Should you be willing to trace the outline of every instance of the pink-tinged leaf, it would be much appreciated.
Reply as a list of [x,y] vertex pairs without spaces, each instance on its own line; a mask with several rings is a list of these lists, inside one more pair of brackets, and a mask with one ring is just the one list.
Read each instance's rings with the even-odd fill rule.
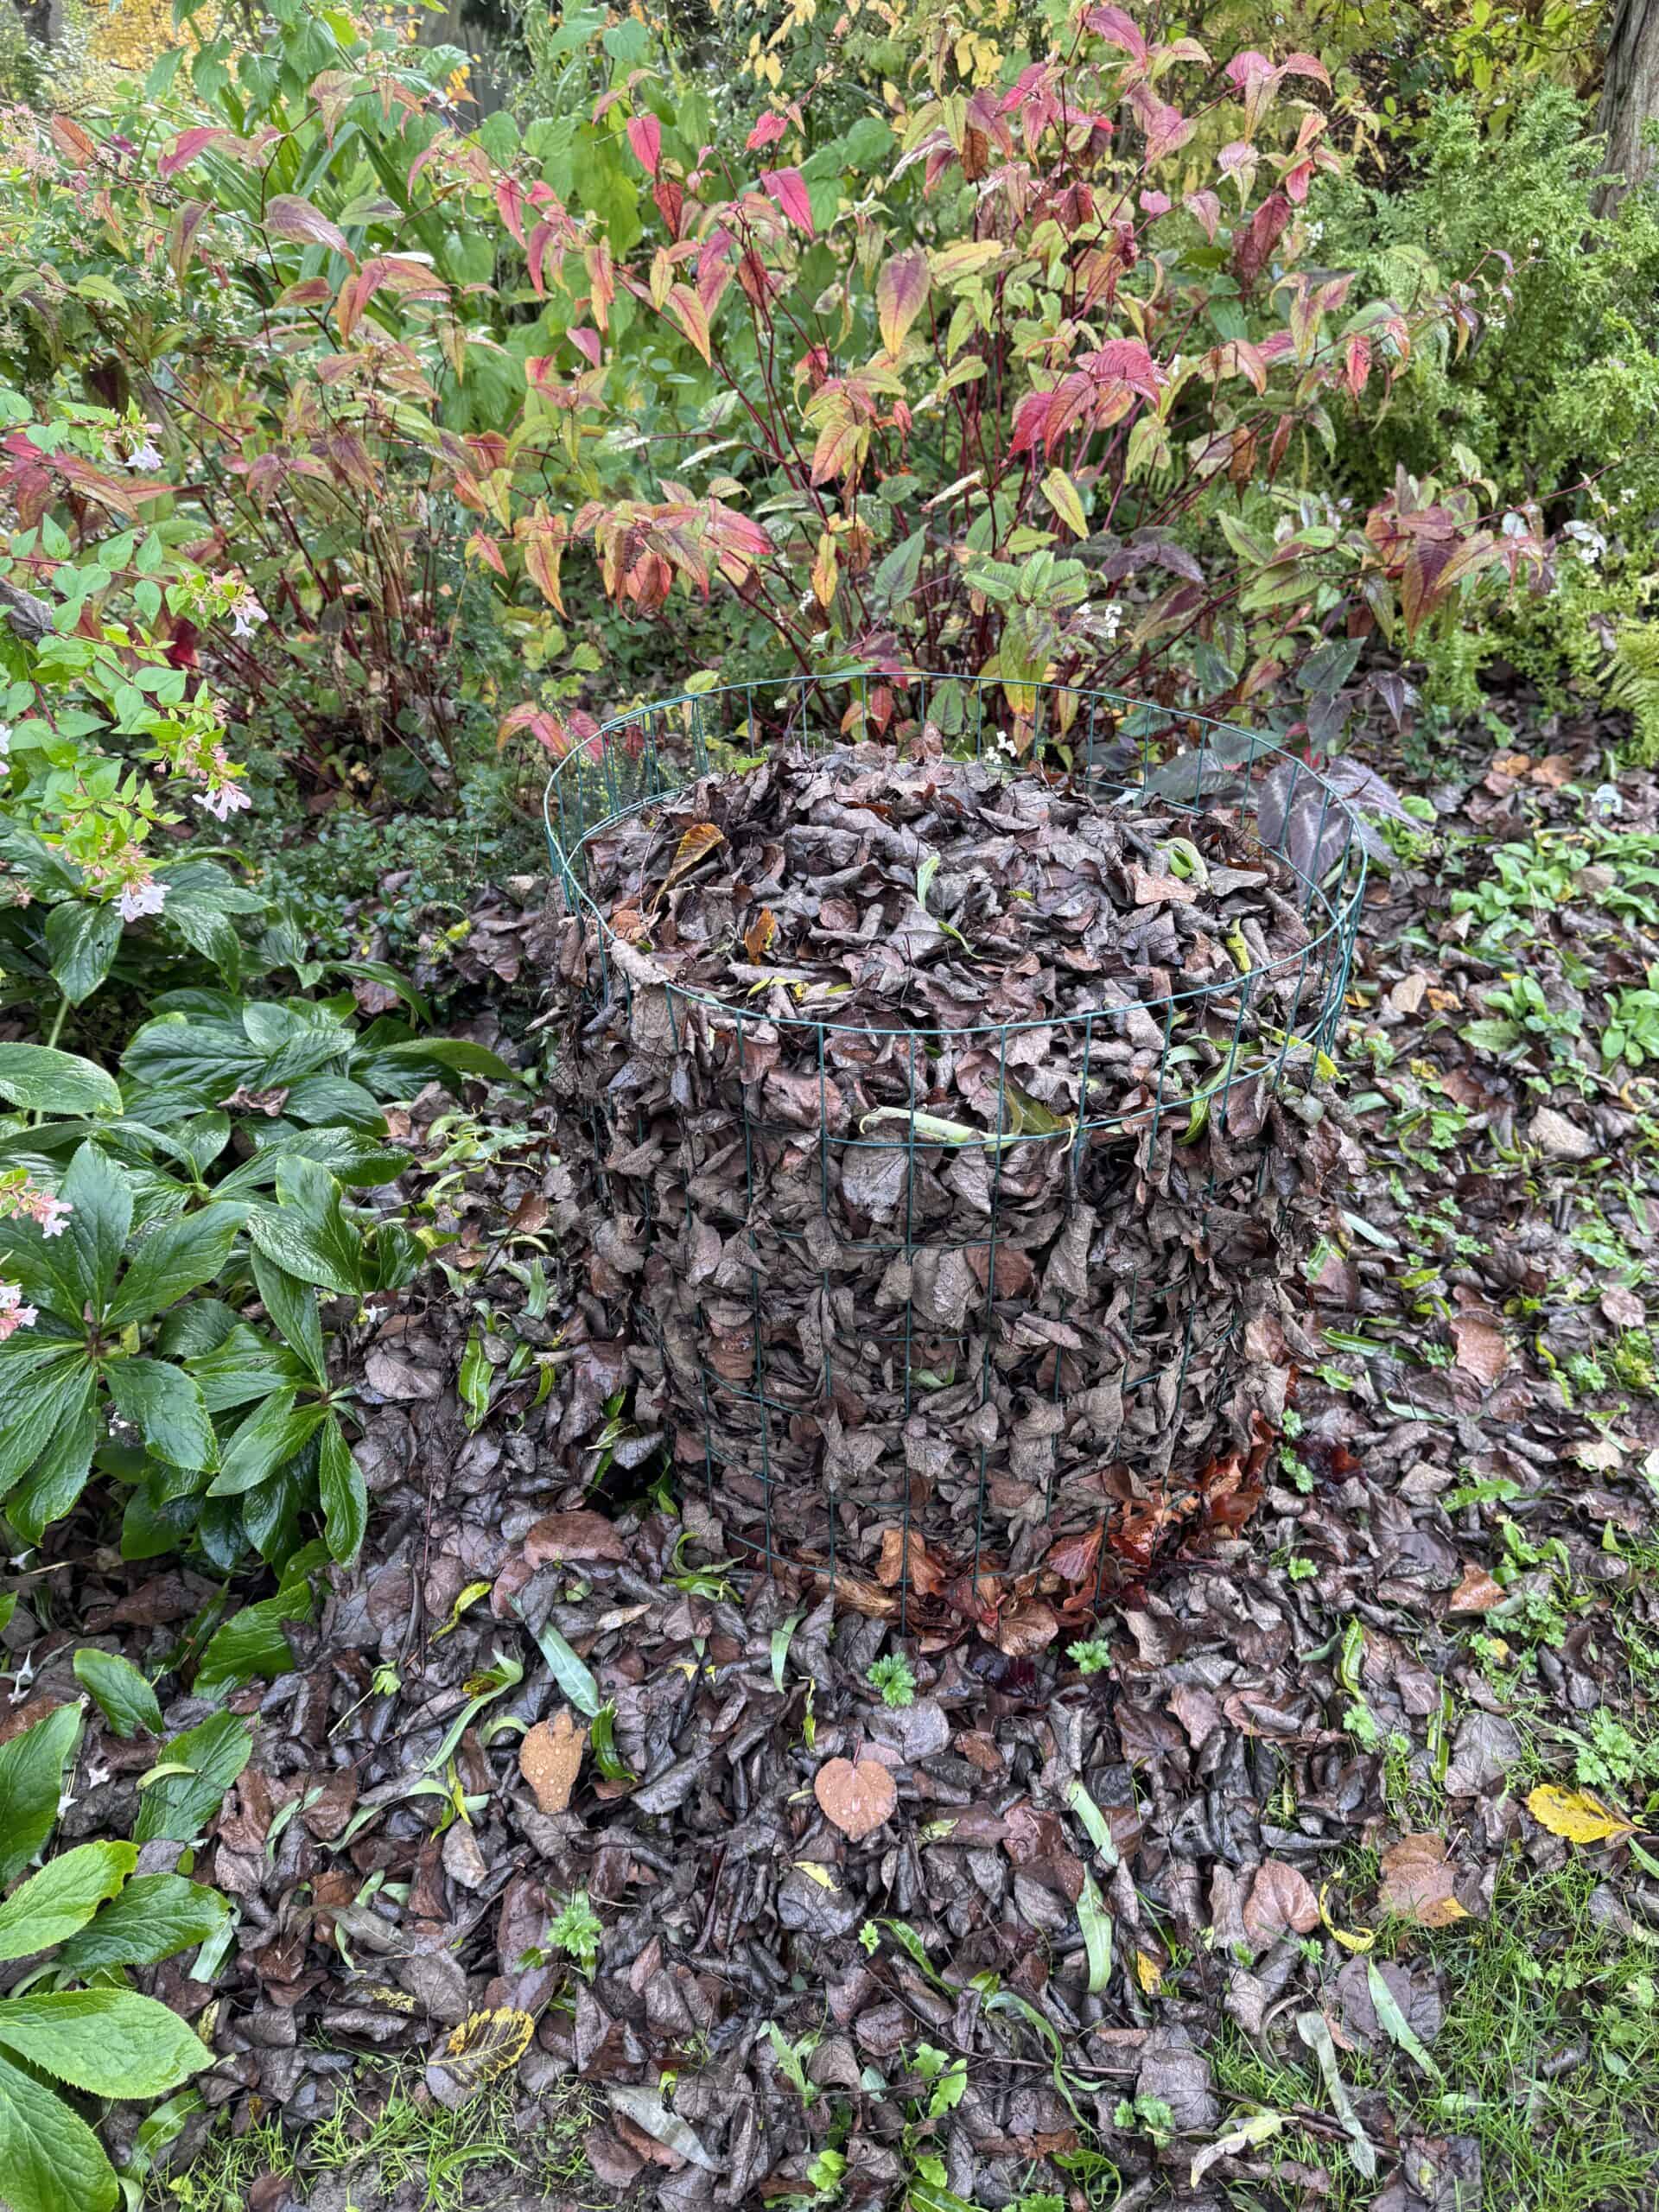
[[1107,43],[1124,52],[1138,63],[1144,65],[1150,57],[1151,48],[1140,29],[1124,10],[1116,5],[1090,10],[1086,18],[1087,27]]
[[1148,164],[1154,164],[1184,147],[1195,133],[1196,124],[1171,105],[1160,99],[1147,85],[1136,85],[1130,92],[1129,102],[1146,137],[1146,157]]
[[524,193],[515,179],[506,176],[497,185],[495,197],[498,212],[511,234],[522,248],[526,242],[524,224]]
[[232,135],[224,127],[203,125],[193,127],[181,132],[158,163],[157,175],[163,181],[170,178],[192,162],[207,146]]
[[615,297],[614,268],[608,243],[602,239],[585,250],[584,260],[590,283],[590,304],[594,321],[601,332],[608,330],[608,310]]
[[1140,194],[1138,203],[1141,210],[1150,218],[1156,219],[1168,213],[1173,206],[1171,199],[1161,191],[1144,190]]
[[669,235],[677,240],[683,224],[684,199],[683,188],[676,179],[664,176],[657,181],[653,188],[653,197]]
[[556,235],[556,225],[544,221],[537,224],[531,233],[526,251],[529,272],[537,296],[545,296],[546,288],[544,264],[549,250],[554,245]]
[[327,304],[334,297],[334,289],[329,280],[324,277],[318,276],[299,281],[285,288],[275,303],[281,308]]
[[1282,188],[1289,200],[1299,206],[1306,202],[1313,167],[1313,161],[1307,160],[1298,163],[1286,171],[1281,180]]
[[480,531],[473,531],[467,539],[464,550],[466,554],[484,563],[505,581],[508,573],[499,547],[494,539]]
[[712,365],[710,330],[703,303],[696,292],[683,283],[676,283],[667,296],[666,308],[707,365]]
[[325,246],[349,257],[351,251],[343,231],[307,200],[297,195],[280,194],[273,196],[265,205],[264,226],[278,237],[305,245]]
[[1369,336],[1356,333],[1347,338],[1344,347],[1344,381],[1351,395],[1357,399],[1364,391],[1370,377],[1372,359],[1372,346]]
[[1281,66],[1282,73],[1313,78],[1329,88],[1332,81],[1328,70],[1317,56],[1300,51],[1288,55]]
[[1275,192],[1262,203],[1248,226],[1234,233],[1233,269],[1243,290],[1251,290],[1264,270],[1274,248],[1291,219],[1291,204],[1282,194]]
[[48,126],[51,137],[60,155],[79,171],[95,166],[99,157],[98,144],[82,125],[65,115],[53,115]]
[[788,221],[810,238],[815,236],[812,212],[807,188],[798,168],[791,168],[779,170],[763,170],[760,176],[763,188],[780,208]]
[[1183,204],[1204,231],[1207,240],[1212,244],[1217,237],[1221,212],[1221,203],[1217,194],[1206,188],[1186,195]]
[[1268,56],[1254,49],[1242,52],[1230,58],[1224,67],[1224,73],[1230,85],[1241,90],[1252,82],[1271,78],[1281,73]]
[[596,330],[583,327],[569,330],[567,334],[570,341],[588,361],[591,365],[596,368],[601,365],[601,349],[600,335]]
[[926,251],[918,246],[893,256],[883,266],[877,281],[876,304],[882,343],[890,355],[898,355],[909,330],[926,302],[930,283]]
[[655,178],[659,165],[661,144],[661,124],[654,114],[646,113],[631,118],[626,126],[626,136],[634,155],[649,175]]
[[761,149],[783,137],[787,129],[786,118],[776,112],[766,112],[758,118],[746,141],[746,150],[753,151]]

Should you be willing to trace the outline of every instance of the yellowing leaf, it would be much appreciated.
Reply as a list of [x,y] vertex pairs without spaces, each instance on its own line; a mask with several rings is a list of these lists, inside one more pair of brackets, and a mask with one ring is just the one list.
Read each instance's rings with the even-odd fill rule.
[[1048,505],[1079,539],[1088,535],[1088,526],[1078,491],[1071,478],[1064,471],[1055,467],[1043,480],[1041,488]]
[[1161,1968],[1158,1961],[1145,1951],[1136,1950],[1135,1965],[1136,1979],[1144,1994],[1150,1996],[1158,1994],[1161,1987]]
[[1329,1913],[1327,1904],[1330,1885],[1326,1884],[1321,1886],[1319,1901],[1319,1918],[1335,1941],[1349,1951],[1360,1955],[1370,1951],[1376,1942],[1376,1932],[1372,1929],[1345,1929],[1338,1926]]
[[1577,1845],[1584,1846],[1629,1835],[1636,1825],[1607,1808],[1589,1791],[1570,1791],[1554,1784],[1543,1784],[1534,1789],[1526,1799],[1527,1808],[1535,1820],[1551,1833]]
[[711,341],[708,315],[700,296],[686,285],[676,283],[670,290],[667,300],[668,310],[707,365],[711,365]]
[[834,600],[837,584],[838,569],[836,549],[833,537],[826,532],[820,535],[811,579],[812,591],[819,605],[827,609]]
[[704,822],[691,824],[682,836],[663,886],[664,891],[691,870],[711,850],[724,841],[724,832],[715,825]]
[[454,1630],[467,1610],[481,1598],[488,1594],[493,1586],[487,1581],[475,1581],[465,1586],[458,1596],[447,1619],[442,1625],[433,1633],[429,1640],[435,1643]]
[[529,2012],[512,2007],[472,2013],[446,2040],[437,2057],[445,2073],[458,2086],[473,2094],[515,2067],[527,2048],[534,2031],[534,2018]]
[[919,247],[894,255],[884,265],[877,280],[876,303],[882,342],[889,354],[896,355],[926,300],[930,284],[927,256]]

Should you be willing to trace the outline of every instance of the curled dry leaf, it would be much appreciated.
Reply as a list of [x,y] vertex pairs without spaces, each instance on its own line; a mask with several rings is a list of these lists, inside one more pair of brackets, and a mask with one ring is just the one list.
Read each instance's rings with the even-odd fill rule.
[[878,1761],[837,1758],[828,1761],[815,1777],[815,1796],[827,1819],[851,1840],[862,1840],[891,1817],[897,1806],[897,1789],[890,1771]]
[[1469,1916],[1452,1891],[1455,1870],[1448,1860],[1444,1840],[1435,1834],[1423,1833],[1406,1836],[1382,1854],[1379,1904],[1385,1911],[1423,1927],[1440,1929]]
[[521,1741],[518,1758],[520,1773],[534,1792],[539,1811],[550,1815],[566,1811],[578,1776],[588,1737],[587,1729],[577,1726],[568,1707],[562,1707],[550,1721],[543,1720],[531,1728]]

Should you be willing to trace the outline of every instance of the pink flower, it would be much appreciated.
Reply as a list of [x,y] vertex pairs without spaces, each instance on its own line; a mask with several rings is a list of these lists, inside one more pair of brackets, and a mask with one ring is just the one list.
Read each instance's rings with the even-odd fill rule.
[[[61,1234],[73,1206],[52,1193],[34,1188],[25,1180],[0,1184],[0,1218],[26,1217],[35,1221],[48,1239]],[[0,1294],[5,1287],[0,1283]]]
[[22,1304],[22,1293],[18,1286],[0,1281],[0,1342],[3,1342],[20,1328],[32,1325],[38,1318],[37,1308]]

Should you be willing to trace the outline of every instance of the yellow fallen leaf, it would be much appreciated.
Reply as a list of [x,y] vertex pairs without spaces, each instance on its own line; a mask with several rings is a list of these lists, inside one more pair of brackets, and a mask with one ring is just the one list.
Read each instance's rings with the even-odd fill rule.
[[1146,1952],[1137,1950],[1135,1956],[1135,1975],[1144,1994],[1154,1996],[1160,1993],[1161,1986],[1161,1968],[1157,1961]]
[[1327,1904],[1330,1885],[1322,1885],[1319,1894],[1319,1905],[1320,1919],[1334,1940],[1349,1951],[1362,1955],[1372,1950],[1376,1940],[1376,1931],[1371,1929],[1345,1929],[1337,1925],[1329,1912]]
[[1551,1833],[1577,1845],[1588,1845],[1632,1834],[1635,1824],[1608,1808],[1589,1791],[1570,1791],[1554,1784],[1543,1784],[1534,1789],[1526,1799],[1528,1808],[1536,1821]]

